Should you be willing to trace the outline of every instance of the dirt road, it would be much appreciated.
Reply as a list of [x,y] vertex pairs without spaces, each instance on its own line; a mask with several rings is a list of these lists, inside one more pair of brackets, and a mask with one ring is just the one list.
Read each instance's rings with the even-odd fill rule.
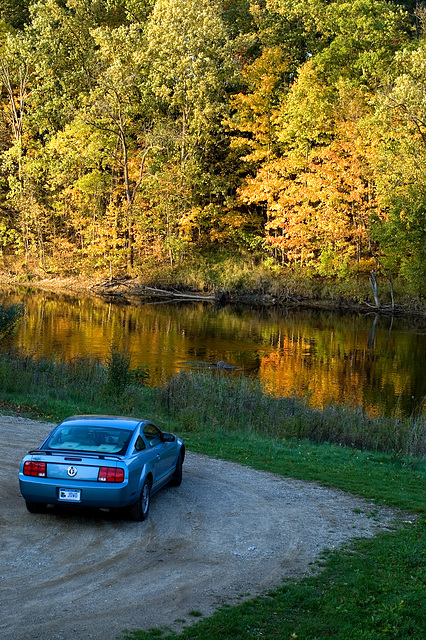
[[371,536],[395,518],[391,511],[376,508],[358,499],[337,491],[189,453],[184,466],[184,478],[181,487],[163,490],[153,498],[149,519],[142,523],[131,522],[105,512],[83,512],[55,510],[45,515],[29,515],[19,491],[17,475],[20,460],[27,450],[38,445],[53,425],[19,418],[0,416],[0,637],[4,640],[113,640],[125,629],[171,626],[175,628],[195,620],[191,612],[198,611],[207,616],[222,603],[231,603],[279,585],[283,577],[304,575],[324,548],[333,548],[356,536]]

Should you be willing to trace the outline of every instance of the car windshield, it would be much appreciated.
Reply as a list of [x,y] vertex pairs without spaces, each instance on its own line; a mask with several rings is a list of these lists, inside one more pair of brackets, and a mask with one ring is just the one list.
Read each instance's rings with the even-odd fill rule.
[[133,432],[129,430],[119,429],[112,427],[88,426],[71,426],[67,425],[56,429],[47,440],[43,448],[51,450],[56,450],[83,451],[101,453],[120,454],[124,454],[127,448],[130,439]]

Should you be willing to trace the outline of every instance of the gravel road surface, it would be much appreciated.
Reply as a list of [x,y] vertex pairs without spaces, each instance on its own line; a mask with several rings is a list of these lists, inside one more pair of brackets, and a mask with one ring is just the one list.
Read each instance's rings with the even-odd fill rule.
[[159,626],[178,628],[195,620],[190,612],[197,611],[209,616],[220,604],[237,602],[279,585],[284,577],[305,575],[314,569],[311,564],[325,548],[335,548],[356,536],[371,536],[394,520],[395,514],[341,492],[255,470],[188,452],[181,487],[165,489],[154,496],[148,521],[136,523],[105,511],[89,512],[56,509],[42,516],[28,513],[19,491],[17,472],[21,458],[29,449],[40,444],[53,425],[16,417],[0,416],[0,639],[5,640],[114,640],[123,630]]

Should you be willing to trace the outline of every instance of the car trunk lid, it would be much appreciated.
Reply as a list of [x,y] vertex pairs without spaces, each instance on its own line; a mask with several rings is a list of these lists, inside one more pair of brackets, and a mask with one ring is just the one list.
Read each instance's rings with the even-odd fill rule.
[[100,474],[100,469],[111,468],[116,470],[119,460],[111,456],[97,455],[75,455],[51,453],[44,455],[46,452],[41,451],[34,455],[37,452],[31,452],[34,460],[42,460],[47,463],[46,477],[60,480],[91,481],[95,482],[103,479],[104,474]]

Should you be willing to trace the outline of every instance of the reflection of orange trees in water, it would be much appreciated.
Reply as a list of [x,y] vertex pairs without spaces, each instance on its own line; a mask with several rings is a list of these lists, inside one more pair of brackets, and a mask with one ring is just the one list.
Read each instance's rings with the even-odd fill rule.
[[321,408],[333,403],[346,404],[349,398],[352,406],[363,406],[363,392],[360,372],[353,370],[348,359],[332,363],[316,360],[310,356],[307,344],[303,345],[303,349],[299,349],[293,344],[292,349],[280,350],[275,351],[262,357],[259,372],[260,379],[266,390],[278,396],[292,395],[297,389],[297,395],[306,397],[312,407]]
[[150,371],[150,386],[156,386],[165,382],[187,362],[223,360],[240,366],[240,371],[259,376],[266,390],[274,395],[295,395],[309,398],[311,405],[320,408],[332,403],[360,406],[371,415],[386,412],[411,412],[413,406],[419,411],[424,395],[424,373],[423,367],[425,348],[424,339],[409,331],[389,332],[384,320],[378,326],[373,346],[367,347],[371,323],[369,319],[323,314],[270,312],[261,314],[248,310],[236,312],[229,309],[204,308],[203,304],[182,306],[156,305],[113,305],[94,298],[12,290],[4,295],[5,304],[12,304],[26,300],[26,313],[11,342],[28,353],[70,361],[81,356],[93,356],[106,362],[112,344],[118,349],[130,353],[132,369],[147,365]]

